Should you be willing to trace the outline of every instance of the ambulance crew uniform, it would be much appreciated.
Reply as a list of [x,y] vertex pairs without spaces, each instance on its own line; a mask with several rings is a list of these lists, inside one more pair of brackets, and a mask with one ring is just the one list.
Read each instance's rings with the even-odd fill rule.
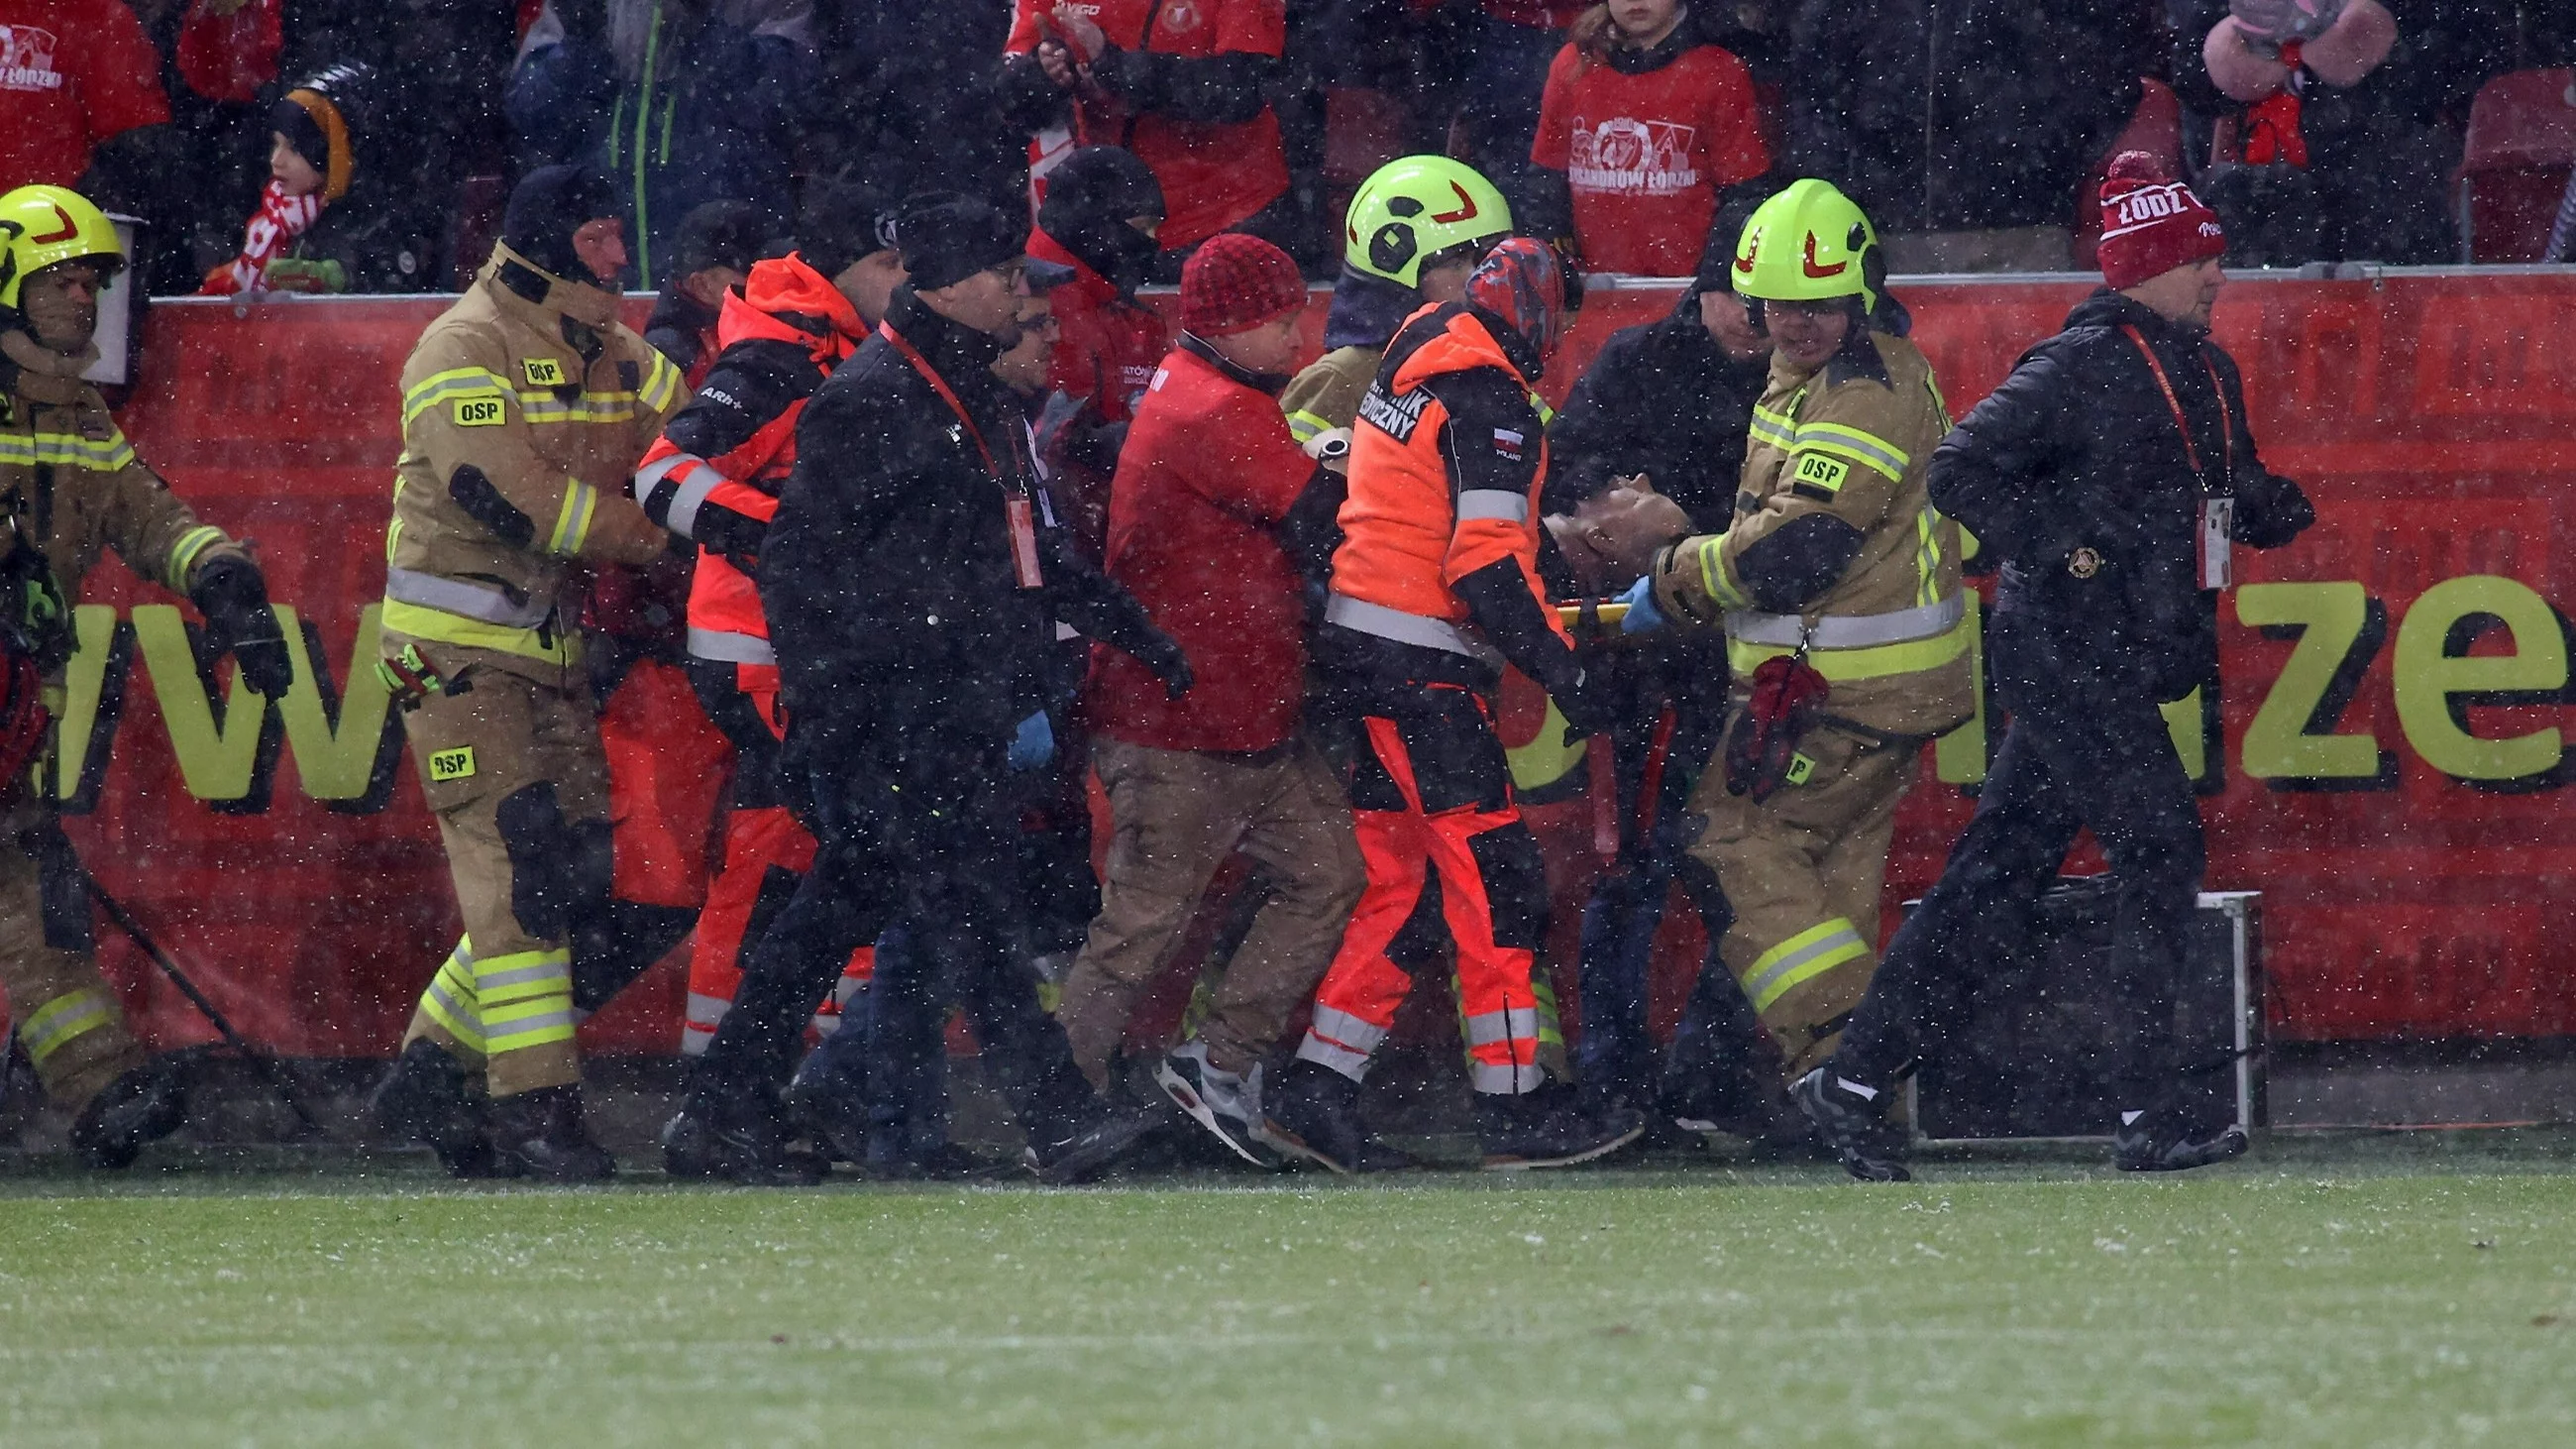
[[2233,580],[2232,546],[2282,547],[2315,519],[2296,483],[2268,472],[2257,455],[2238,369],[2195,317],[2173,318],[2120,291],[2188,266],[2187,298],[2226,243],[2218,219],[2150,157],[2128,152],[2114,161],[2103,189],[2105,281],[1937,449],[1930,490],[2002,559],[1989,642],[1992,674],[2011,720],[1970,822],[1935,885],[1891,941],[1886,962],[1833,1056],[1797,1084],[1795,1095],[1856,1177],[1903,1179],[1900,1144],[1877,1126],[1887,1097],[1923,1042],[1956,1028],[1982,963],[2028,948],[2034,907],[2082,827],[2100,840],[2115,888],[2107,972],[2127,1016],[2110,1069],[2120,1120],[2111,1124],[2116,1166],[2131,1171],[2189,1170],[2241,1154],[2249,1143],[2229,1112],[2193,1098],[2174,1028],[2174,995],[2205,858],[2198,804],[2158,707],[2217,680],[2217,594]]
[[[616,319],[617,294],[584,280],[570,237],[585,222],[618,214],[608,185],[574,167],[534,171],[512,196],[501,243],[464,297],[425,332],[403,371],[404,452],[397,471],[381,644],[385,670],[408,708],[406,727],[449,861],[466,932],[425,992],[405,1039],[404,1057],[376,1095],[386,1129],[431,1143],[451,1170],[594,1178],[614,1170],[581,1121],[573,969],[575,936],[603,916],[612,877],[605,763],[565,582],[574,563],[645,564],[662,552],[669,539],[625,493],[628,476],[685,394],[679,370]],[[482,1067],[492,1102],[488,1142],[456,1088],[463,1070]]]
[[[40,791],[54,787],[53,770],[29,771],[47,751],[47,713],[62,707],[64,667],[73,649],[71,606],[103,549],[112,549],[135,573],[189,597],[206,616],[209,636],[235,653],[242,688],[276,699],[292,682],[291,665],[259,571],[223,530],[201,522],[133,452],[97,391],[78,375],[96,361],[94,285],[39,275],[55,267],[86,267],[100,286],[124,265],[113,228],[97,208],[73,191],[39,184],[0,197],[0,500],[10,532],[0,564],[0,630],[5,630],[6,717],[0,723],[0,916],[0,984],[19,1040],[52,1102],[76,1113],[71,1145],[89,1167],[126,1167],[144,1142],[175,1130],[185,1117],[184,1083],[176,1056],[149,1057],[127,1028],[115,996],[96,968],[86,877]],[[238,708],[260,704],[236,692]]]
[[1318,659],[1358,718],[1351,800],[1368,883],[1316,1000],[1313,1024],[1264,1111],[1278,1145],[1341,1172],[1367,1168],[1372,1148],[1356,1117],[1357,1086],[1412,983],[1386,951],[1414,910],[1427,874],[1438,874],[1446,923],[1457,947],[1459,1001],[1488,1165],[1531,1166],[1583,1160],[1620,1147],[1643,1128],[1633,1111],[1587,1118],[1541,1068],[1538,956],[1549,909],[1539,845],[1517,809],[1491,703],[1507,660],[1542,684],[1574,720],[1586,719],[1583,669],[1539,582],[1537,505],[1546,461],[1544,431],[1529,392],[1565,311],[1564,273],[1546,245],[1518,237],[1501,243],[1477,269],[1467,302],[1419,311],[1396,336],[1360,411]]
[[[702,1056],[740,988],[744,952],[784,905],[813,861],[817,843],[779,796],[776,755],[784,732],[777,662],[751,569],[796,456],[796,424],[809,397],[868,334],[871,326],[831,279],[877,247],[871,205],[860,203],[827,240],[811,209],[798,253],[756,262],[742,288],[726,296],[717,327],[723,349],[702,386],[647,453],[633,486],[649,517],[700,545],[688,606],[688,665],[700,699],[737,750],[723,849],[693,947],[681,1048],[685,1056]],[[873,951],[863,948],[846,966],[838,996],[853,992],[866,982]]]
[[[1720,954],[1780,1046],[1793,1079],[1827,1054],[1875,967],[1879,904],[1896,805],[1911,783],[1923,743],[1967,721],[1974,712],[1970,636],[1960,578],[1958,529],[1935,510],[1925,490],[1926,465],[1949,423],[1928,361],[1892,331],[1903,315],[1884,294],[1875,234],[1858,208],[1823,181],[1795,182],[1756,211],[1737,248],[1736,290],[1757,301],[1853,300],[1855,314],[1845,346],[1818,369],[1799,369],[1778,353],[1753,417],[1736,519],[1725,534],[1684,539],[1659,555],[1651,598],[1664,617],[1725,624],[1735,696],[1721,758],[1703,773],[1691,806],[1706,821],[1691,853],[1714,871],[1736,916]],[[1759,732],[1766,661],[1801,657],[1829,689],[1764,779],[1749,779],[1725,757]]]

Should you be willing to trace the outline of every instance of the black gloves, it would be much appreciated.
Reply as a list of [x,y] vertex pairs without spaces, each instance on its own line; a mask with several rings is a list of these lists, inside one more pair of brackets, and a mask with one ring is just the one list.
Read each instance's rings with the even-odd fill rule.
[[1178,644],[1167,635],[1154,631],[1140,642],[1134,657],[1163,682],[1168,698],[1179,699],[1190,690],[1194,682],[1194,676],[1186,656]]
[[256,566],[239,558],[219,556],[199,567],[190,597],[207,619],[209,636],[234,655],[242,681],[271,700],[285,695],[293,684],[293,671],[280,626],[267,597],[264,581]]

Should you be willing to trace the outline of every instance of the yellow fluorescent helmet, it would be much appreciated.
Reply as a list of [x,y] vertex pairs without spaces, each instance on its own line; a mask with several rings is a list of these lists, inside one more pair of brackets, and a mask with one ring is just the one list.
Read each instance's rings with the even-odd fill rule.
[[1733,268],[1733,289],[1749,298],[1783,301],[1813,301],[1856,296],[1875,312],[1884,275],[1875,230],[1860,207],[1827,181],[1806,177],[1766,200],[1753,212],[1737,244]]
[[109,272],[122,267],[125,260],[114,228],[100,208],[70,189],[48,185],[28,185],[0,195],[0,308],[18,309],[24,280],[47,267],[74,260],[92,260]]
[[1353,269],[1418,289],[1422,259],[1470,242],[1491,243],[1513,233],[1513,220],[1507,202],[1493,183],[1471,167],[1445,156],[1419,155],[1399,158],[1374,171],[1355,192],[1346,215],[1345,261]]

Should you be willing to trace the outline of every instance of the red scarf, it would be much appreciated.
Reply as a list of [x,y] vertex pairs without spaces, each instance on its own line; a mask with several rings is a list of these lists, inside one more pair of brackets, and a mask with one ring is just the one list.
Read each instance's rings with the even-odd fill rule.
[[241,256],[209,273],[203,292],[208,295],[232,295],[257,293],[268,289],[265,273],[268,263],[282,255],[291,242],[306,232],[324,209],[320,195],[288,196],[274,179],[263,189],[260,207],[246,226],[245,243]]

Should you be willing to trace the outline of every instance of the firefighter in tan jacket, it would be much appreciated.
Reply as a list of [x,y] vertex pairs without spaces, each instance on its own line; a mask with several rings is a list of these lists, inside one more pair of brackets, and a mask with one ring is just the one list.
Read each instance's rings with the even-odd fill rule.
[[1912,780],[1923,743],[1964,723],[1974,711],[1971,636],[1960,579],[1958,531],[1929,502],[1925,469],[1950,424],[1928,362],[1912,344],[1884,329],[1901,315],[1883,292],[1884,266],[1872,227],[1858,207],[1824,181],[1799,180],[1755,212],[1736,251],[1735,288],[1755,303],[1775,345],[1770,379],[1754,414],[1735,521],[1725,534],[1684,539],[1659,552],[1651,576],[1651,614],[1725,627],[1736,694],[1719,760],[1703,774],[1692,804],[1707,822],[1692,852],[1715,871],[1736,915],[1720,954],[1783,1049],[1792,1081],[1829,1052],[1874,969],[1881,894],[1895,807]]
[[[614,1171],[581,1118],[573,943],[607,909],[612,865],[605,762],[568,579],[578,565],[643,565],[670,544],[627,493],[630,473],[686,393],[678,370],[617,319],[614,280],[626,262],[614,193],[603,180],[570,166],[533,171],[511,196],[500,244],[467,293],[422,336],[402,373],[404,437],[388,534],[380,666],[406,710],[406,729],[447,856],[466,931],[421,997],[398,1063],[376,1093],[375,1112],[387,1132],[431,1145],[451,1172],[586,1179]],[[488,1119],[469,1104],[465,1082],[479,1068],[489,1091]]]
[[47,753],[47,720],[62,707],[64,666],[75,645],[70,607],[103,550],[112,549],[135,573],[189,597],[204,612],[212,639],[235,653],[240,679],[231,698],[239,708],[246,688],[273,700],[287,691],[293,670],[259,571],[221,529],[202,523],[135,454],[82,372],[99,356],[93,341],[99,292],[125,264],[115,233],[101,211],[73,191],[38,184],[0,195],[0,498],[10,530],[0,549],[0,870],[0,986],[23,1048],[53,1102],[76,1113],[71,1139],[78,1157],[93,1167],[125,1167],[145,1142],[175,1130],[185,1116],[185,1078],[177,1055],[146,1056],[95,965],[87,878],[48,805],[61,783],[34,763]]

